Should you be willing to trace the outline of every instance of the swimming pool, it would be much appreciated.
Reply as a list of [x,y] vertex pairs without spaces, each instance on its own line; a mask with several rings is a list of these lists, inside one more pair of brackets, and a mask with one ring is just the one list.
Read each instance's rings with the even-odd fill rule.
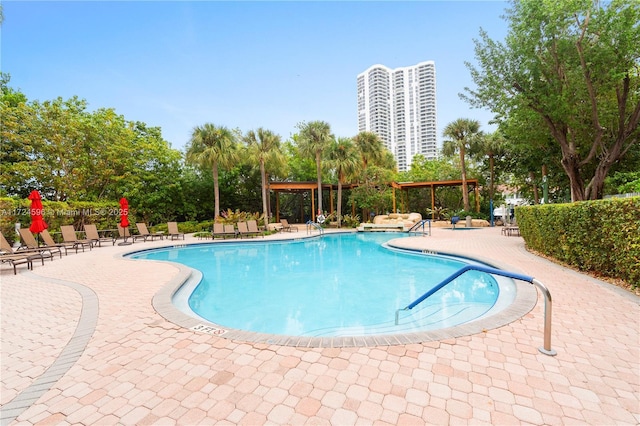
[[408,236],[403,233],[348,233],[284,242],[268,242],[258,241],[216,244],[200,244],[183,247],[174,247],[134,253],[133,258],[179,262],[202,272],[202,279],[190,280],[173,296],[173,301],[180,309],[227,330],[248,330],[258,334],[317,337],[376,336],[394,334],[403,334],[437,330],[471,322],[487,315],[493,315],[512,303],[516,293],[513,281],[477,272],[469,272],[436,293],[409,313],[402,313],[398,325],[394,323],[396,310],[404,307],[449,275],[471,261],[444,256],[427,256],[420,253],[392,250],[383,246],[387,240]]

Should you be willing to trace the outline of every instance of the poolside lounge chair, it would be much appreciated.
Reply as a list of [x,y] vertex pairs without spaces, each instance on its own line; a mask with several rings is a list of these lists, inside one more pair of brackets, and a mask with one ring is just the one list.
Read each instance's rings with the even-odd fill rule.
[[240,237],[240,238],[247,237],[254,237],[258,235],[262,235],[262,233],[258,230],[256,225],[256,229],[251,229],[248,224],[248,222],[239,222],[237,223],[238,233]]
[[264,231],[260,230],[257,224],[257,220],[249,220],[247,222],[246,221],[249,232],[250,232],[260,236],[264,237]]
[[40,246],[34,236],[28,228],[21,228],[19,231],[22,240],[23,246],[18,248],[17,252],[22,253],[29,251],[35,251],[49,254],[45,257],[49,257],[53,260],[53,253],[59,253],[61,259],[62,257],[62,251],[60,247],[44,247]]
[[141,238],[142,238],[146,243],[147,239],[151,239],[152,242],[154,238],[164,239],[163,238],[163,234],[161,233],[150,233],[147,228],[146,223],[136,223],[136,226],[139,234],[133,236],[134,241]]
[[113,237],[101,237],[97,229],[96,225],[92,224],[85,224],[84,227],[85,234],[88,240],[89,240],[95,245],[101,246],[101,242],[113,242]]
[[168,227],[168,234],[172,241],[174,239],[179,239],[180,236],[182,236],[183,241],[185,237],[183,233],[179,232],[177,224],[177,222],[169,222],[167,223]]
[[224,227],[224,235],[235,238],[237,238],[237,232],[233,224],[225,224]]
[[10,263],[13,267],[14,271],[14,275],[17,274],[16,265],[26,263],[29,269],[33,269],[33,259],[40,258],[42,262],[44,266],[44,257],[42,253],[34,252],[25,252],[19,253],[15,252],[2,233],[0,231],[0,262],[5,263]]
[[213,226],[212,235],[213,240],[217,237],[224,238],[224,224],[220,223],[214,223]]
[[238,234],[240,238],[246,237],[253,236],[253,234],[249,232],[246,222],[237,222],[237,226]]
[[119,239],[123,239],[125,243],[126,243],[128,239],[132,237],[131,235],[128,227],[124,228],[119,224],[117,226],[118,234],[113,240],[113,245],[115,245],[116,241]]
[[84,248],[88,246],[91,251],[93,244],[90,240],[86,239],[81,240],[77,239],[76,232],[72,225],[64,225],[60,227],[63,238],[63,241],[67,244],[73,244],[73,248],[77,250],[80,246],[84,252]]
[[0,254],[0,263],[8,263],[13,266],[14,274],[15,275],[17,274],[17,270],[16,266],[20,264],[27,264],[28,269],[33,269],[32,258],[29,254],[25,253],[21,254]]
[[214,223],[212,235],[213,239],[219,237],[225,239],[229,237],[236,238],[236,233],[234,225],[230,224]]
[[220,223],[214,223],[213,225],[212,238],[215,239],[216,237],[225,238],[224,228],[224,224]]
[[280,221],[282,226],[281,230],[284,232],[292,232],[292,230],[298,231],[298,228],[289,224],[287,219],[281,219]]
[[65,243],[56,243],[51,236],[48,231],[48,230],[44,229],[40,234],[44,242],[43,247],[64,249],[66,256],[69,248],[75,248],[77,253],[77,247],[73,243],[69,244]]

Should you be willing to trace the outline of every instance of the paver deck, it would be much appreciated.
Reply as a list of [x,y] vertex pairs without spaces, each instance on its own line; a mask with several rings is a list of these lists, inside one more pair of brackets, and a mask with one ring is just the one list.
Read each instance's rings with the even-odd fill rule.
[[[175,245],[175,241],[138,242],[131,246],[103,247],[34,265],[33,272],[21,267],[17,275],[7,266],[0,268],[1,374],[0,404],[2,424],[183,424],[313,424],[340,425],[363,424],[549,424],[640,425],[640,298],[621,289],[534,256],[525,250],[522,238],[501,236],[500,228],[459,231],[434,228],[432,236],[405,238],[401,243],[413,248],[454,252],[500,264],[515,272],[535,277],[546,285],[553,297],[552,346],[558,356],[545,356],[536,349],[542,345],[544,301],[540,295],[533,310],[510,324],[468,336],[404,345],[339,348],[304,348],[233,340],[191,330],[166,320],[153,309],[153,296],[180,274],[180,269],[172,264],[122,259],[122,254],[135,249]],[[302,230],[265,238],[293,238],[307,233]],[[188,235],[180,244],[200,241]]]

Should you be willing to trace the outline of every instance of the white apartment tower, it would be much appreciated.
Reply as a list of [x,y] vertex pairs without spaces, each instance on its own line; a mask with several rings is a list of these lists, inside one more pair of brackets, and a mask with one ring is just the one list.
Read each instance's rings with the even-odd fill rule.
[[410,167],[413,157],[417,154],[421,154],[428,159],[435,159],[437,154],[436,107],[436,86],[435,65],[433,61],[426,61],[413,66],[392,69],[380,64],[374,65],[357,76],[358,110],[358,131],[370,131],[376,133],[382,140],[384,144],[393,154],[397,162],[399,171],[406,171]]

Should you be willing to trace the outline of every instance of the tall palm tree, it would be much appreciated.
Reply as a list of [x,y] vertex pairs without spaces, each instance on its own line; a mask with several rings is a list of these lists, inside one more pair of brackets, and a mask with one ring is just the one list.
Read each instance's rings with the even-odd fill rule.
[[464,119],[460,118],[448,124],[443,131],[443,136],[446,138],[443,144],[443,154],[453,156],[457,151],[459,154],[461,167],[463,202],[465,211],[470,211],[465,161],[465,156],[467,151],[473,152],[481,134],[479,121],[470,119]]
[[260,128],[256,131],[250,130],[243,139],[247,143],[248,151],[250,158],[259,163],[262,186],[262,197],[265,226],[269,220],[269,210],[267,192],[267,165],[270,161],[277,162],[281,162],[278,157],[283,155],[281,149],[281,137],[269,130]]
[[494,175],[495,163],[495,157],[503,154],[505,142],[504,136],[499,131],[484,135],[480,140],[477,154],[484,157],[485,156],[489,158],[490,179],[489,192],[490,201],[494,199],[495,183]]
[[322,211],[322,170],[321,165],[322,155],[329,145],[332,139],[330,125],[323,121],[313,121],[308,123],[301,123],[298,127],[300,131],[299,137],[300,149],[303,155],[314,157],[316,162],[318,193],[318,202],[317,207],[318,211]]
[[338,179],[337,212],[337,217],[338,227],[341,227],[342,199],[342,185],[345,181],[347,177],[354,174],[360,164],[361,157],[359,152],[352,139],[348,138],[339,138],[332,143],[327,151],[327,166],[336,172]]
[[193,129],[189,147],[186,154],[186,159],[188,163],[195,164],[205,167],[210,167],[212,171],[214,183],[214,192],[215,206],[214,221],[220,212],[219,179],[219,167],[228,169],[234,165],[239,159],[237,142],[234,133],[226,127],[222,126],[218,127],[211,123],[207,123]]
[[363,166],[365,170],[370,162],[377,163],[383,159],[384,150],[384,146],[382,141],[377,134],[367,131],[363,131],[354,137],[354,141],[361,154]]

